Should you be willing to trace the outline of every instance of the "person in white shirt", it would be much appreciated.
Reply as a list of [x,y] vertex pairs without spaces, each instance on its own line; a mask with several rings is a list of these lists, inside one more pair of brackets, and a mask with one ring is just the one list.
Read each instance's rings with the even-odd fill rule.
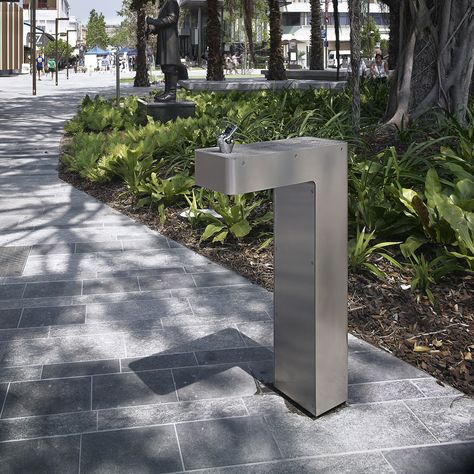
[[[367,67],[365,62],[362,58],[360,61],[359,70],[359,75],[361,79],[364,79],[366,74]],[[347,67],[347,72],[349,76],[352,74],[352,70],[351,61],[349,60]]]
[[375,61],[376,62],[372,63],[370,72],[371,74],[371,78],[378,81],[386,81],[388,76],[388,67],[386,61],[383,60],[383,55],[379,53],[375,55]]

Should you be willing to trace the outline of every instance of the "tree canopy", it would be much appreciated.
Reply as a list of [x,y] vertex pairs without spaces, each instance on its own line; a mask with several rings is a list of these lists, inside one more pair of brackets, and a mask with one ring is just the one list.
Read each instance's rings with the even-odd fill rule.
[[[58,39],[58,54],[59,60],[66,60],[71,57],[74,50],[75,49],[62,39]],[[56,41],[51,41],[45,46],[44,53],[45,57],[50,58],[54,58],[56,53]]]
[[106,30],[106,26],[105,19],[103,14],[94,9],[90,11],[89,19],[87,25],[87,39],[86,44],[88,48],[101,47],[99,48],[106,49],[109,43],[109,39]]

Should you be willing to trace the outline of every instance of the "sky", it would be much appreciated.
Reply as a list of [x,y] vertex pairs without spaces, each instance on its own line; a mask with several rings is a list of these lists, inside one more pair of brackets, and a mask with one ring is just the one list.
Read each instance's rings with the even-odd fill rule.
[[74,16],[81,20],[83,24],[86,24],[89,17],[89,13],[94,7],[99,12],[104,14],[107,24],[114,23],[119,23],[121,21],[116,12],[121,8],[122,0],[69,0],[71,16]]

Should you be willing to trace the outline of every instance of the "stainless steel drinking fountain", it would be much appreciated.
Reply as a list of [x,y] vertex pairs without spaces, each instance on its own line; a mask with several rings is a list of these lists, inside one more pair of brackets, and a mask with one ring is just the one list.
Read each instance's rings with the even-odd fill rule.
[[292,139],[235,146],[232,153],[223,153],[217,148],[196,150],[196,183],[200,186],[231,195],[274,189],[274,232],[275,252],[274,321],[275,387],[315,416],[319,415],[345,402],[347,398],[347,161],[347,143],[338,141],[303,137]]

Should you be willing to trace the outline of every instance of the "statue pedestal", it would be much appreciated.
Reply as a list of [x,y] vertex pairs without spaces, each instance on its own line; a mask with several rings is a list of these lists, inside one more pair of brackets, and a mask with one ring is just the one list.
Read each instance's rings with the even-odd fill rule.
[[163,123],[181,118],[186,118],[194,116],[195,112],[195,103],[190,101],[182,101],[159,103],[161,102],[147,102],[141,99],[138,99],[139,107],[145,114],[150,116],[155,120]]

